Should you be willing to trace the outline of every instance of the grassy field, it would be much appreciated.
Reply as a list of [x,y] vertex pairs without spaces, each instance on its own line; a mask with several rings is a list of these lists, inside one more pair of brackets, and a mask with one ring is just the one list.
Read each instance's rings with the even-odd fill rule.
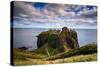
[[50,55],[49,57],[45,50],[43,52],[43,49],[37,50],[37,49],[33,51],[29,51],[18,49],[14,49],[14,65],[30,65],[45,64],[53,64],[64,63],[79,62],[95,61],[97,60],[97,46],[95,45],[90,45],[92,44],[81,47],[78,49],[71,50],[64,52],[60,53],[62,52],[60,52],[56,49],[52,50],[54,49],[49,49],[48,51]]

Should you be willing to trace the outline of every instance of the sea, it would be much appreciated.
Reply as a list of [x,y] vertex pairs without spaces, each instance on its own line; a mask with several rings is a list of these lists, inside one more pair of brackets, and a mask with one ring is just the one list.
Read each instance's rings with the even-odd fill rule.
[[[44,31],[50,30],[48,29],[50,28],[14,28],[13,31],[13,42],[14,48],[17,48],[25,46],[25,47],[29,47],[31,49],[37,49],[37,35]],[[80,47],[85,45],[88,44],[93,43],[97,43],[97,29],[75,29],[76,31],[77,32],[79,45]],[[61,30],[60,28],[59,30]]]

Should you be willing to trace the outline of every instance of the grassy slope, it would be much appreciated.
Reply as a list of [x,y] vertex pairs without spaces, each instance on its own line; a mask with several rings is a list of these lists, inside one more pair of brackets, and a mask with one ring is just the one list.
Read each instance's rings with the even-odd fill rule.
[[66,52],[60,53],[54,56],[52,56],[48,58],[45,59],[49,60],[53,60],[61,58],[74,56],[81,55],[85,55],[95,53],[97,53],[97,45],[91,44],[85,46],[78,48],[80,49],[76,49],[70,50]]
[[24,61],[28,59],[27,58],[40,59],[45,58],[47,56],[43,54],[38,54],[27,51],[18,49],[14,49],[14,60],[16,61],[20,61],[20,60]]
[[96,61],[97,59],[97,46],[95,45],[88,45],[81,47],[81,48],[68,51],[66,52],[60,53],[59,54],[57,50],[53,50],[53,49],[48,50],[50,54],[50,56],[49,58],[45,51],[43,51],[43,49],[32,51],[31,52],[23,50],[15,49],[14,50],[14,57],[15,63],[14,61],[15,65],[23,65],[38,64],[47,64],[58,63],[62,63],[77,62],[92,61]]
[[60,59],[52,60],[47,60],[37,59],[33,59],[27,58],[27,61],[17,61],[16,60],[15,65],[30,65],[43,64],[52,64],[63,63],[67,63],[71,62],[69,63],[74,62],[83,62],[92,61],[96,61],[97,59],[97,54],[95,52],[94,54],[84,55],[74,56],[67,58]]

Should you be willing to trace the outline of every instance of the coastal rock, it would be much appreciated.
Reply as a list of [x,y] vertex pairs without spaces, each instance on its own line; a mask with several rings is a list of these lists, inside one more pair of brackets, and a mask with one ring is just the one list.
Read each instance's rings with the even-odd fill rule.
[[[69,29],[67,27],[63,27],[61,31],[59,30],[50,30],[43,32],[40,33],[37,37],[37,47],[40,48],[46,44],[48,44],[48,46],[52,48],[56,48],[60,50],[61,51],[65,51],[71,49],[75,49],[79,48],[78,40],[77,33],[75,30]],[[46,48],[46,47],[45,46],[45,48]]]

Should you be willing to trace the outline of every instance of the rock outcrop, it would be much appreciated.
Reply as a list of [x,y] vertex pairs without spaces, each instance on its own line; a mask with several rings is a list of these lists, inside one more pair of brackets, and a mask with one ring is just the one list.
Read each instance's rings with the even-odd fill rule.
[[75,30],[69,29],[67,27],[63,27],[62,30],[63,31],[57,30],[50,30],[43,32],[40,33],[37,37],[38,41],[37,39],[37,47],[40,48],[44,46],[47,46],[52,48],[56,48],[60,50],[61,51],[65,51],[69,49],[75,49],[79,48],[78,40],[77,33]]

